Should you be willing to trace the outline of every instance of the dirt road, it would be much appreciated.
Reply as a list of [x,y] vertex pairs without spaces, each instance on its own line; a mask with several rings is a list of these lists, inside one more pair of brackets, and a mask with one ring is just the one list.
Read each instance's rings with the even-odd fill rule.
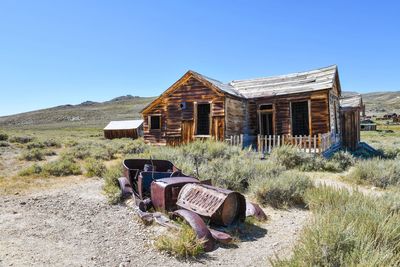
[[110,206],[101,193],[102,180],[91,179],[67,185],[63,188],[50,189],[26,195],[1,196],[0,207],[0,266],[159,266],[253,266],[268,265],[268,259],[276,254],[282,257],[288,256],[302,228],[306,223],[310,215],[308,211],[299,209],[285,210],[266,209],[270,218],[267,223],[256,229],[249,236],[248,240],[244,240],[236,245],[228,248],[220,247],[203,258],[196,261],[183,262],[162,254],[153,248],[152,241],[160,231],[156,226],[147,227],[142,225],[124,205]]

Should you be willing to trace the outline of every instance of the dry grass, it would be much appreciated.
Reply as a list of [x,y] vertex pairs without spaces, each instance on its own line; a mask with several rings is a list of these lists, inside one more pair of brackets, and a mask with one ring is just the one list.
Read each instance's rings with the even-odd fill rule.
[[195,232],[188,224],[182,223],[181,225],[181,229],[168,232],[165,234],[158,237],[155,242],[155,247],[161,251],[165,251],[170,254],[176,257],[181,258],[194,258],[199,256],[204,253],[204,240],[198,239]]

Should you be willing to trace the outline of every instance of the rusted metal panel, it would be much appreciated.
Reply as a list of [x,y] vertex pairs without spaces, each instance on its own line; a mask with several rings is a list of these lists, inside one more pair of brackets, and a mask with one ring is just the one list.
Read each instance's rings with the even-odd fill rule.
[[213,238],[219,242],[223,243],[224,244],[230,244],[228,243],[232,242],[232,236],[226,233],[209,228],[211,234]]
[[258,204],[253,203],[246,201],[246,217],[250,217],[251,216],[256,218],[259,220],[266,220],[267,218],[267,216]]
[[126,177],[122,177],[118,178],[119,187],[121,190],[121,197],[125,199],[125,198],[129,198],[132,197],[133,193],[133,190],[131,185],[129,181]]
[[180,191],[183,186],[189,183],[199,183],[198,179],[191,177],[173,177],[173,179],[169,178],[161,179],[152,182],[151,187],[151,197],[153,206],[156,210],[163,211],[172,211],[177,209],[176,204],[178,197]]
[[215,241],[210,231],[207,226],[199,215],[191,211],[187,210],[180,209],[173,212],[173,215],[182,219],[188,223],[196,233],[197,237],[200,239],[204,240],[204,250],[207,252],[213,250],[215,245]]
[[181,190],[178,198],[177,205],[181,207],[192,211],[209,218],[214,224],[227,226],[238,220],[243,221],[245,218],[246,205],[244,196],[239,193],[233,191],[206,185],[198,184],[186,184]]

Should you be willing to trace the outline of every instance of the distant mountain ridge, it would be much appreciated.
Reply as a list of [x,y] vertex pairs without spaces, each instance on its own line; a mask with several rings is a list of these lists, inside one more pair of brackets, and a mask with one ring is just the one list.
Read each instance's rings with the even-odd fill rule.
[[[145,97],[127,95],[120,96],[104,102],[85,101],[79,104],[75,105],[68,104],[50,108],[1,117],[0,118],[0,128],[34,128],[77,127],[104,127],[110,120],[117,120],[136,119],[140,118],[140,111],[148,104],[156,98],[154,97]],[[362,94],[363,101],[366,105],[367,114],[381,114],[391,112],[395,112],[400,113],[400,91],[395,92],[374,92]],[[347,95],[357,93],[355,92],[343,92],[343,95]]]

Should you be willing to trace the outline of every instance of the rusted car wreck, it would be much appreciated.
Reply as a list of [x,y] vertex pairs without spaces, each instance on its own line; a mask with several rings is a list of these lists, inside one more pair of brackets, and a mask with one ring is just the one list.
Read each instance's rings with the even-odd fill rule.
[[186,175],[169,161],[165,160],[141,159],[127,159],[123,162],[124,176],[118,179],[122,197],[133,207],[141,219],[146,223],[155,221],[161,225],[173,228],[178,227],[172,220],[179,218],[189,224],[194,230],[199,238],[203,238],[205,251],[212,251],[216,241],[223,243],[228,243],[233,239],[230,235],[220,230],[220,228],[243,222],[246,216],[253,216],[259,219],[266,219],[266,215],[258,205],[247,201],[243,195],[237,192],[212,186],[210,181],[201,181],[195,177],[191,177]]

